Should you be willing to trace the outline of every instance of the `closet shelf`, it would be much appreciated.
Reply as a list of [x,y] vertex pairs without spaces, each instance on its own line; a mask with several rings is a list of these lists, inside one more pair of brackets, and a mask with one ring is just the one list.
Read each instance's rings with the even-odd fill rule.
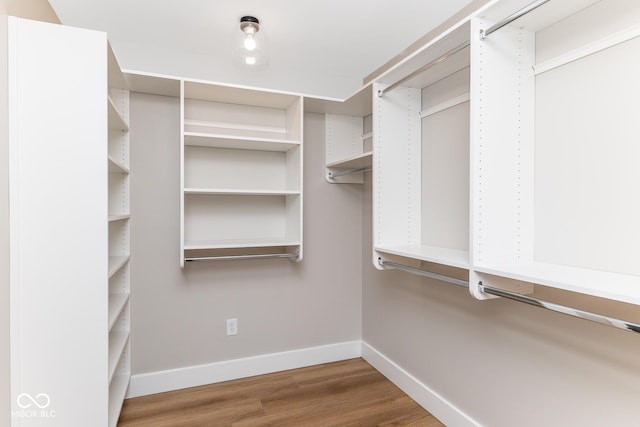
[[241,195],[254,196],[281,196],[300,195],[300,191],[294,191],[284,190],[280,191],[276,190],[243,189],[228,189],[206,188],[185,188],[184,191],[185,195],[236,195],[243,196]]
[[121,410],[122,409],[121,404],[125,397],[129,384],[129,375],[115,375],[111,382],[109,392],[109,427],[116,427]]
[[194,146],[218,148],[240,149],[247,150],[274,151],[286,152],[300,145],[300,140],[292,140],[272,138],[264,138],[226,135],[222,134],[214,134],[190,132],[184,132],[184,142],[185,146]]
[[474,271],[552,287],[583,294],[640,305],[640,277],[631,275],[553,264],[537,262],[486,266],[481,264],[474,266]]
[[108,171],[111,173],[122,173],[129,174],[130,172],[128,168],[122,163],[110,156],[108,158]]
[[464,269],[470,269],[469,255],[469,251],[458,250],[446,248],[420,245],[407,245],[381,245],[374,247],[374,250],[382,253],[416,259],[424,261]]
[[292,239],[265,238],[261,239],[226,239],[214,241],[185,241],[184,250],[196,250],[219,249],[250,248],[270,247],[291,246],[299,246],[302,242]]
[[110,96],[108,97],[108,125],[109,129],[116,130],[129,131],[129,127],[126,121],[120,113],[114,103]]
[[109,256],[109,269],[108,267],[109,278],[110,278],[117,272],[126,264],[129,259],[129,256]]
[[126,304],[129,300],[129,294],[121,294],[109,294],[108,317],[108,329],[110,332],[118,317],[121,313]]
[[326,165],[327,168],[336,169],[366,168],[372,166],[373,152],[369,151],[349,158],[331,162]]
[[111,331],[109,335],[109,365],[108,376],[110,383],[113,379],[114,375],[117,366],[120,361],[123,354],[129,338],[130,332],[128,331]]
[[109,215],[108,217],[108,221],[110,222],[114,222],[119,221],[126,220],[130,218],[130,215],[128,214],[122,214],[120,215]]

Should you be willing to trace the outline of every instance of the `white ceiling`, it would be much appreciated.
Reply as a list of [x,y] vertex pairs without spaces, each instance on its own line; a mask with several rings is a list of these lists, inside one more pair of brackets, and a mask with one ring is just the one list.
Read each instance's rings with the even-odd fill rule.
[[[363,78],[443,21],[472,1],[465,0],[179,0],[48,0],[63,24],[106,31],[122,67],[126,69],[296,92],[318,96],[344,98],[359,89]],[[261,33],[268,36],[270,59],[268,68],[258,71],[240,69],[232,63],[230,43],[235,32],[239,32],[239,18],[244,15],[256,16],[261,22]]]

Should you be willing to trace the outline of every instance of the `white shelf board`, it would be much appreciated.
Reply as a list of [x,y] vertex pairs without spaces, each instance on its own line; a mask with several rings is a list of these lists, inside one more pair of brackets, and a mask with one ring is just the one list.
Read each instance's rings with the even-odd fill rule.
[[109,321],[108,326],[110,332],[116,320],[122,311],[126,304],[129,299],[129,293],[116,293],[109,295],[108,313],[108,317]]
[[190,132],[184,132],[184,144],[187,146],[196,146],[218,148],[243,149],[250,150],[273,151],[278,151],[285,152],[300,145],[300,141],[295,140],[234,136],[219,134],[214,134]]
[[394,255],[445,265],[458,268],[469,269],[469,252],[465,251],[439,247],[416,245],[389,245],[387,246],[376,246],[374,250]]
[[116,368],[121,358],[130,335],[130,331],[112,331],[109,335],[109,365],[108,376],[110,383],[115,375],[114,374]]
[[233,104],[270,108],[285,109],[292,105],[300,99],[300,95],[281,92],[227,85],[218,85],[212,82],[208,82],[191,80],[184,80],[185,98]]
[[122,163],[113,158],[114,157],[109,156],[108,159],[108,171],[112,173],[126,173],[126,174],[130,173],[129,169]]
[[320,113],[338,114],[356,116],[366,116],[372,114],[372,84],[368,83],[352,95],[344,100],[329,98],[306,97],[304,104],[305,112]]
[[127,214],[123,214],[121,215],[109,215],[108,217],[108,221],[110,222],[114,222],[129,219],[131,215]]
[[185,188],[183,193],[191,195],[236,195],[259,196],[279,196],[300,195],[300,191],[284,191],[272,190],[242,189],[230,189],[208,188]]
[[477,265],[472,268],[478,272],[552,287],[569,291],[633,304],[640,305],[640,277],[604,271],[587,269],[546,263],[534,262],[530,263],[495,265],[487,266]]
[[126,395],[130,379],[130,375],[115,375],[111,382],[109,390],[109,411],[108,415],[109,421],[109,427],[116,427],[121,411],[123,402]]
[[109,274],[109,278],[110,278],[118,271],[124,266],[129,259],[129,256],[109,256],[109,266],[108,270]]
[[128,131],[129,129],[128,125],[126,121],[119,112],[110,96],[108,98],[108,123],[109,129],[118,130]]
[[370,167],[372,167],[373,152],[369,151],[353,157],[332,162],[326,165],[327,168],[336,169],[345,169]]
[[187,241],[184,245],[184,250],[218,249],[250,248],[267,247],[292,246],[297,246],[301,245],[300,240],[278,239],[224,239],[226,240],[212,241]]

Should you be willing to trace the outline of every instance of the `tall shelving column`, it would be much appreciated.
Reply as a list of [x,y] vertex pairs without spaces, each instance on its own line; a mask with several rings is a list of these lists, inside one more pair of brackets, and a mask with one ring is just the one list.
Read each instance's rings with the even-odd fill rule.
[[111,427],[116,425],[128,386],[131,372],[130,339],[130,320],[131,316],[130,299],[130,161],[129,128],[129,92],[113,52],[109,45],[108,52],[108,77],[109,87],[107,99],[108,115],[108,195],[109,261],[108,323],[109,349],[108,367],[109,389],[109,405],[108,425]]

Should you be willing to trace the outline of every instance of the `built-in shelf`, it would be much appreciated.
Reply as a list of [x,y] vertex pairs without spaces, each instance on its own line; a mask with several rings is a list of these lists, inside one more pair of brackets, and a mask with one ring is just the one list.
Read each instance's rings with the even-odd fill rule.
[[118,271],[128,262],[129,258],[129,256],[109,256],[109,266],[108,270],[109,274],[109,278],[111,277]]
[[469,269],[469,252],[465,251],[431,246],[415,245],[395,245],[385,246],[382,245],[374,247],[374,250],[380,252],[403,257],[464,269]]
[[109,368],[108,373],[109,381],[111,382],[114,376],[115,371],[117,366],[120,361],[129,338],[130,332],[128,331],[111,331],[109,334]]
[[123,173],[127,174],[130,173],[129,168],[127,167],[121,162],[117,160],[110,156],[108,158],[108,169],[110,173]]
[[108,328],[110,332],[118,317],[121,313],[126,304],[129,300],[129,294],[123,294],[110,294],[109,296],[108,315],[109,323]]
[[326,165],[327,168],[336,169],[351,169],[371,167],[372,166],[373,152],[369,151],[352,157],[341,160],[331,162]]
[[130,218],[130,215],[128,214],[123,214],[121,215],[109,215],[108,217],[108,221],[110,222],[114,222],[119,221],[126,220]]
[[109,427],[116,427],[122,407],[122,403],[124,400],[129,384],[129,374],[124,375],[114,375],[111,381],[109,391]]
[[128,131],[129,129],[127,122],[121,114],[111,98],[112,97],[108,97],[108,117],[109,129],[118,130]]
[[188,195],[236,195],[259,196],[280,196],[299,195],[301,191],[291,191],[285,190],[279,191],[275,190],[239,189],[219,189],[197,188],[185,188],[184,193]]
[[243,248],[277,247],[297,246],[301,244],[301,241],[291,239],[224,239],[226,240],[210,241],[185,241],[184,250],[224,249]]
[[300,141],[271,138],[262,138],[242,136],[232,136],[220,134],[213,134],[189,132],[184,132],[184,139],[185,146],[194,146],[235,149],[269,151],[287,151],[300,145]]

